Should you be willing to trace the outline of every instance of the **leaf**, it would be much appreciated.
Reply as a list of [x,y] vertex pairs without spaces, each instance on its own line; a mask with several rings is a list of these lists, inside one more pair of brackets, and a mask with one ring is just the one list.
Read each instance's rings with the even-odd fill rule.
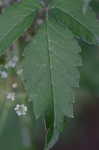
[[20,37],[22,33],[26,31],[32,23],[33,19],[35,15],[35,11],[37,7],[35,1],[31,0],[23,0],[23,1],[10,7],[6,9],[4,13],[0,16],[0,56],[4,51],[4,50],[8,48],[10,45],[11,47],[12,42],[13,42]]
[[60,23],[60,22],[66,25],[67,25],[68,28],[78,37],[82,38],[83,40],[88,42],[89,43],[99,43],[99,21],[96,20],[96,16],[94,12],[93,12],[90,8],[84,16],[82,9],[83,4],[82,0],[75,0],[75,2],[74,4],[74,0],[57,0],[59,1],[54,1],[53,4],[52,16],[54,16],[55,19]]
[[81,76],[79,77],[81,77],[80,82],[81,88],[85,90],[86,91],[90,91],[91,94],[94,93],[94,95],[98,95],[99,91],[99,68],[98,70],[99,62],[98,56],[99,54],[99,47],[94,45],[90,45],[81,41],[80,44],[80,45],[82,49],[82,53],[83,65],[80,72],[81,72]]
[[97,14],[98,17],[99,15],[99,1],[97,0],[92,0],[91,3],[91,5],[93,9]]
[[24,54],[23,69],[24,67],[24,83],[29,95],[33,101],[34,111],[36,118],[38,118],[42,116],[46,116],[46,114],[50,112],[50,108],[51,110],[53,109],[54,116],[52,117],[52,123],[54,118],[53,133],[51,133],[50,141],[46,148],[46,149],[50,149],[55,143],[56,142],[59,135],[59,132],[61,132],[63,126],[64,116],[74,117],[73,116],[73,108],[74,96],[74,92],[73,88],[78,87],[79,85],[79,75],[78,71],[76,67],[80,65],[81,63],[80,57],[79,57],[78,53],[80,52],[80,48],[77,43],[73,36],[73,34],[65,27],[61,25],[58,25],[57,22],[50,18],[46,22],[39,32],[36,36],[26,48]]

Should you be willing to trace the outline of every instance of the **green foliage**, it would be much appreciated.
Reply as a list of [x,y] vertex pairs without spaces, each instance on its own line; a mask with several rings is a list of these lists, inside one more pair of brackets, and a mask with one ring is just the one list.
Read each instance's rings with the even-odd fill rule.
[[63,125],[64,116],[73,117],[73,106],[74,96],[73,89],[71,88],[78,87],[79,79],[79,75],[78,71],[76,67],[80,65],[80,59],[78,55],[80,51],[80,49],[78,45],[71,32],[66,28],[65,28],[61,25],[59,25],[49,17],[45,24],[35,38],[25,50],[24,67],[24,72],[25,84],[29,95],[32,99],[34,106],[34,111],[36,118],[40,118],[39,117],[44,115],[48,110],[52,102],[53,106],[54,116],[54,133],[57,134],[57,132],[61,131],[61,129]]
[[[23,0],[22,2],[13,5],[5,10],[3,14],[1,14],[0,19],[0,55],[5,54],[6,56],[6,50],[27,31],[33,32],[30,37],[31,37],[29,43],[24,43],[22,46],[22,42],[20,47],[25,47],[21,59],[21,65],[23,68],[23,72],[22,79],[24,86],[25,96],[32,100],[34,115],[36,119],[40,119],[44,120],[47,131],[45,145],[45,150],[51,149],[58,139],[59,135],[63,131],[64,121],[66,117],[73,117],[73,104],[75,101],[75,89],[79,87],[79,74],[78,67],[81,66],[81,59],[79,55],[81,49],[84,51],[90,49],[91,44],[94,44],[94,48],[92,46],[92,50],[97,47],[99,40],[99,26],[96,16],[91,7],[88,8],[90,0],[83,1],[83,0],[66,0],[52,0],[49,4],[48,1],[43,1],[40,3],[35,0]],[[78,43],[77,39],[81,39],[87,44],[83,45]]]
[[83,13],[85,14],[90,4],[91,0],[84,0]]
[[85,89],[91,93],[93,92],[94,95],[98,95],[99,91],[99,68],[98,70],[99,62],[98,57],[99,53],[99,49],[98,46],[94,45],[90,45],[86,43],[80,42],[80,44],[82,48],[83,53],[82,51],[83,67],[81,69],[81,79],[80,83],[82,88]]
[[4,53],[4,50],[8,48],[10,45],[11,47],[12,42],[13,42],[17,39],[29,28],[32,23],[35,13],[35,11],[37,7],[35,3],[31,0],[28,1],[24,0],[23,2],[19,4],[15,4],[15,5],[11,7],[4,11],[6,12],[4,13],[0,16],[0,54]]
[[90,2],[92,3],[90,4],[95,12],[98,14],[99,14],[99,1],[98,0],[94,0]]
[[99,33],[99,26],[98,21],[96,21],[95,13],[90,9],[89,9],[85,15],[83,14],[82,7],[83,5],[82,0],[76,0],[74,4],[73,1],[74,0],[69,1],[62,0],[58,1],[57,0],[57,3],[54,2],[55,7],[52,11],[52,15],[57,19],[57,22],[60,22],[68,26],[69,29],[72,30],[72,31],[76,36],[81,38],[85,41],[91,43],[96,43],[98,42],[99,44],[99,37],[98,39]]

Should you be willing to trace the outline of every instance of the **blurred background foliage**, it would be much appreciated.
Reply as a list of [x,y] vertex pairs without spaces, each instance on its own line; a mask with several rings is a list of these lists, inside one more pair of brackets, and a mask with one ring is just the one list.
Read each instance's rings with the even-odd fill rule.
[[[16,73],[20,68],[20,63],[22,56],[24,47],[30,40],[33,35],[33,29],[31,29],[23,35],[17,42],[13,43],[12,47],[7,50],[6,54],[0,57],[0,70],[4,69],[3,67],[13,56],[17,56],[19,59],[19,61],[16,68],[8,69],[8,76],[7,80],[0,78],[0,149],[5,150],[9,149],[10,150],[32,150],[43,149],[44,139],[44,135],[46,132],[44,126],[44,122],[40,120],[36,121],[33,115],[32,105],[31,101],[25,93],[25,90],[20,79],[22,79],[21,75]],[[64,133],[62,134],[59,143],[52,149],[61,150],[99,150],[99,112],[99,48],[94,45],[89,45],[80,39],[78,41],[82,49],[81,55],[82,57],[83,67],[79,68],[81,77],[80,82],[80,88],[76,90],[76,101],[74,105],[74,110],[75,118],[73,119],[66,118],[64,127],[65,129]],[[23,103],[28,106],[28,112],[26,116],[18,117],[15,112],[14,108],[16,104],[21,104]],[[20,0],[0,0],[0,13],[3,13],[5,8]],[[90,5],[95,12],[98,20],[99,16],[99,0],[93,0]],[[13,104],[6,99],[6,92],[15,92],[17,96],[16,95],[16,100]],[[18,88],[14,90],[11,86],[13,82],[18,82]]]

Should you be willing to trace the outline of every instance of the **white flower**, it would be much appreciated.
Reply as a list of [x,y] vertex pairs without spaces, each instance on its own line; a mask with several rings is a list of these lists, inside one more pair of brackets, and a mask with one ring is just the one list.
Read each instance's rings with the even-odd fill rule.
[[18,87],[18,84],[17,83],[13,83],[12,85],[12,89],[13,87],[14,89]]
[[8,62],[5,66],[5,68],[8,68],[6,69],[11,68],[15,68],[16,64],[16,62],[13,62],[12,60]]
[[14,56],[12,59],[13,61],[18,62],[18,60],[19,60],[17,56]]
[[26,106],[23,104],[19,105],[18,103],[14,109],[15,110],[17,115],[19,116],[24,115],[26,115],[27,111],[27,106]]
[[38,19],[37,22],[38,26],[39,25],[43,24],[43,19]]
[[6,97],[9,101],[10,100],[15,101],[15,97],[16,97],[14,92],[9,92]]
[[20,75],[23,73],[23,69],[22,68],[18,70],[17,69],[17,74]]
[[8,77],[8,73],[5,71],[0,71],[1,78],[2,78],[6,79]]
[[5,66],[5,68],[8,68],[6,69],[11,68],[15,68],[17,64],[18,60],[18,58],[19,57],[15,56],[11,59],[13,60],[10,60]]

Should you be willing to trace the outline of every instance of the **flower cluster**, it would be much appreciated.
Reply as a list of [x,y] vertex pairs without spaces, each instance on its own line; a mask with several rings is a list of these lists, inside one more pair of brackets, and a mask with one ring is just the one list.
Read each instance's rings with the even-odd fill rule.
[[15,110],[17,115],[19,116],[26,115],[27,111],[27,106],[26,106],[23,104],[19,105],[18,103],[14,109]]
[[6,97],[8,100],[15,101],[15,97],[16,97],[14,92],[11,92],[7,93]]
[[8,77],[8,73],[5,71],[0,71],[0,75],[2,79],[6,79]]
[[[18,60],[19,60],[17,56],[14,56],[11,60],[7,61],[9,62],[2,67],[1,65],[0,73],[0,77],[3,79],[7,79],[8,77],[8,69],[13,68],[11,69],[16,68],[16,66],[18,62]],[[13,82],[11,86],[12,87],[12,91],[7,93],[6,95],[6,99],[14,102],[16,99],[16,94],[14,90],[17,88],[18,88],[18,83],[17,82]],[[14,109],[16,113],[18,116],[25,115],[26,115],[27,111],[27,106],[26,106],[23,104],[17,104]],[[21,68],[16,71],[17,75],[21,75],[23,73],[23,69]]]
[[19,57],[15,56],[9,61],[8,62],[5,66],[6,69],[11,68],[15,68],[17,64],[18,60],[18,58]]
[[19,86],[18,85],[16,81],[15,83],[12,84],[12,88],[15,89]]

